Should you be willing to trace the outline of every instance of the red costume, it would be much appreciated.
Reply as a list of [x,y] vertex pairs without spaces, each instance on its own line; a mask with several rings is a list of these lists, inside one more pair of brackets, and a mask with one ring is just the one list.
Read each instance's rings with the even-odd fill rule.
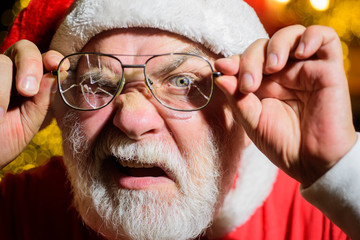
[[[7,175],[0,184],[0,239],[26,239],[30,240],[67,239],[103,239],[84,225],[71,203],[72,199],[70,183],[66,179],[66,172],[61,158],[53,158],[50,162],[43,166],[18,175]],[[228,240],[242,239],[263,240],[273,240],[277,239],[296,240],[347,239],[346,235],[336,226],[332,223],[318,210],[305,201],[299,193],[299,184],[282,172],[279,173],[271,193],[262,206],[258,208],[252,216],[244,224],[222,238]]]

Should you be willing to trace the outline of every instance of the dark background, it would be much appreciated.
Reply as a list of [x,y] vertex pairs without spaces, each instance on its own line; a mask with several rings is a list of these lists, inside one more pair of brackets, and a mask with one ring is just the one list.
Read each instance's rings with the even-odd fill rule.
[[[1,14],[0,18],[1,22],[0,27],[0,39],[1,43],[2,41],[6,35],[9,28],[10,27],[14,17],[18,12],[20,9],[15,7],[15,1],[13,0],[2,0],[0,4],[0,10]],[[20,6],[20,1],[18,1],[17,5]]]

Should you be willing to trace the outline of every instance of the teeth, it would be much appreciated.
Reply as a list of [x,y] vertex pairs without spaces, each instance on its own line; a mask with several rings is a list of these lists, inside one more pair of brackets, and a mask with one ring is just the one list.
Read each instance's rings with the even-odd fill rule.
[[136,168],[151,168],[155,166],[152,165],[143,163],[135,162],[124,161],[120,161],[120,164],[125,167]]

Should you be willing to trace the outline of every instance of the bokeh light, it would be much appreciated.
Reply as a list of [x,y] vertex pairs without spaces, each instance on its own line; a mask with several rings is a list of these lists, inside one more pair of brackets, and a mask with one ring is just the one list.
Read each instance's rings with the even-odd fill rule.
[[313,8],[319,11],[324,11],[328,9],[330,4],[330,1],[328,0],[310,0],[310,2]]
[[275,2],[286,4],[287,3],[291,1],[289,0],[275,0]]

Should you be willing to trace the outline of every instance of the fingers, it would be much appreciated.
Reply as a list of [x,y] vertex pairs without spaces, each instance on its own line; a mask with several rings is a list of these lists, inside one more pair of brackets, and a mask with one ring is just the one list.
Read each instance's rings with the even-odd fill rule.
[[[43,60],[44,68],[48,71],[52,71],[57,69],[58,65],[63,58],[64,56],[58,52],[53,50],[51,50],[43,54]],[[62,65],[65,69],[63,70],[67,70],[70,66],[70,62],[69,61],[65,61]]]
[[241,56],[239,75],[239,90],[243,93],[250,93],[256,91],[260,86],[263,74],[263,67],[265,59],[264,53],[266,49],[268,41],[267,39],[260,39],[255,42],[250,46],[246,50]]
[[[264,98],[273,98],[282,101],[286,101],[298,99],[297,92],[302,92],[309,82],[302,82],[305,75],[310,82],[314,80],[314,71],[316,72],[329,70],[329,60],[337,59],[342,62],[342,55],[340,42],[334,30],[328,27],[314,26],[306,28],[299,25],[295,25],[282,29],[273,35],[271,39],[260,39],[251,44],[243,54],[224,59],[220,59],[215,62],[215,69],[224,75],[216,79],[217,86],[224,91],[230,102],[234,103],[237,107],[237,111],[243,119],[251,120],[250,125],[255,126],[261,111],[260,101]],[[314,68],[310,71],[306,71],[309,67]],[[320,59],[324,61],[314,61]],[[303,74],[301,78],[299,74]]]
[[342,61],[342,50],[340,41],[338,36],[334,29],[329,27],[321,26],[312,26],[307,28],[303,35],[302,35],[296,50],[295,53],[295,57],[298,59],[305,59],[309,58],[315,54],[318,59],[334,60],[338,60]]
[[[42,58],[44,69],[49,73],[45,73],[42,77],[39,88],[39,92],[33,98],[34,105],[39,109],[34,109],[33,112],[35,113],[39,111],[41,112],[38,116],[44,116],[49,109],[50,104],[56,88],[56,78],[49,72],[57,69],[59,63],[63,57],[63,55],[55,51],[49,51],[43,54],[42,53]],[[28,102],[30,109],[32,106],[32,102]],[[66,61],[63,65],[67,65]],[[37,116],[32,116],[35,117]]]
[[43,67],[41,54],[36,45],[26,40],[21,40],[10,47],[5,53],[13,62],[15,66],[16,70],[16,74],[15,79],[17,92],[23,96],[28,97],[34,96],[38,92],[39,88],[40,81],[42,77],[43,73]]
[[333,60],[342,61],[342,51],[339,39],[335,31],[331,28],[323,26],[311,26],[307,28],[299,25],[295,25],[282,29],[275,33],[273,37],[269,41],[266,56],[266,60],[264,72],[267,74],[271,74],[282,70],[287,64],[290,57],[296,60],[304,60],[312,58],[314,59]]
[[287,63],[291,54],[294,52],[295,48],[298,52],[302,50],[303,42],[299,41],[306,28],[300,25],[295,25],[288,27],[284,28],[275,33],[269,41],[266,52],[266,60],[264,68],[264,73],[269,74],[277,72],[283,69]]
[[50,51],[42,55],[36,46],[36,45],[26,40],[21,40],[13,45],[2,55],[0,55],[0,83],[2,87],[0,89],[0,121],[4,118],[9,108],[17,108],[22,105],[30,110],[38,113],[38,108],[47,109],[50,103],[51,89],[55,86],[54,82],[55,78],[49,74],[43,75],[43,70],[49,71],[56,70],[58,64],[63,56],[59,53],[55,51]]
[[[221,72],[225,75],[232,76],[236,76],[238,80],[236,87],[240,92],[245,94],[253,92],[257,90],[261,83],[263,72],[262,70],[265,58],[264,53],[267,45],[268,39],[259,39],[247,48],[244,53],[240,56],[234,56],[230,58],[220,59],[215,62],[215,68]],[[222,76],[221,79],[225,79]],[[234,89],[231,91],[234,92]]]
[[[262,39],[255,41],[240,57],[236,56],[224,59],[220,59],[215,62],[215,68],[220,71],[225,75],[237,76],[238,80],[236,86],[241,93],[245,94],[257,91],[262,83],[263,75],[273,75],[273,80],[287,87],[291,86],[296,88],[295,83],[287,76],[285,68],[292,65],[292,74],[301,69],[301,64],[293,68],[294,62],[310,59],[312,60],[321,59],[329,61],[336,60],[337,64],[342,61],[342,54],[340,41],[335,31],[329,27],[319,26],[313,26],[306,28],[300,25],[296,25],[284,28],[275,33],[270,40]],[[274,75],[273,74],[282,72],[282,75]],[[289,59],[294,60],[289,62]]]
[[0,75],[1,73],[0,82],[1,85],[0,90],[0,123],[1,123],[7,110],[9,104],[12,81],[13,71],[12,73],[13,65],[11,59],[4,55],[0,55]]

